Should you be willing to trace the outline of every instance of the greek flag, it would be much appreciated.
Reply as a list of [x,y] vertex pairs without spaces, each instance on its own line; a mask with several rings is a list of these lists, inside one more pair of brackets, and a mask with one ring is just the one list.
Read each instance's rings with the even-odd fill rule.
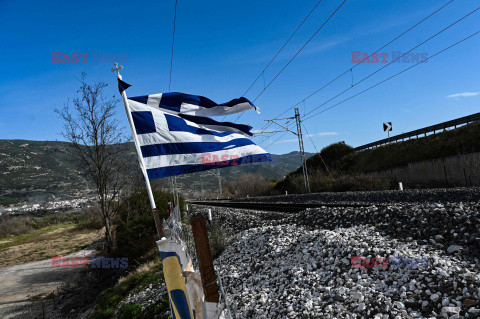
[[253,109],[260,113],[259,109],[244,97],[232,100],[226,103],[218,104],[206,97],[181,93],[175,92],[167,93],[149,95],[130,98],[130,100],[142,103],[155,108],[160,108],[181,114],[206,117],[211,116],[223,116],[237,113]]
[[128,108],[131,113],[135,132],[147,174],[149,179],[153,179],[196,172],[223,167],[271,161],[271,155],[247,138],[252,135],[250,126],[228,122],[219,122],[205,116],[219,116],[237,113],[251,109],[259,110],[244,97],[222,104],[218,104],[204,97],[180,93],[164,93],[152,95],[127,98]]

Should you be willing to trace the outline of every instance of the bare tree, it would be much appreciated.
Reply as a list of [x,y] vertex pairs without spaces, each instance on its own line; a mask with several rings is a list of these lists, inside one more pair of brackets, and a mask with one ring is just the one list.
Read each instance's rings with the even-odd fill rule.
[[117,102],[114,98],[107,99],[104,95],[104,89],[109,85],[101,81],[91,84],[86,83],[86,73],[83,72],[79,80],[81,84],[72,102],[67,101],[63,108],[54,110],[64,121],[64,130],[61,134],[72,144],[69,152],[80,166],[87,171],[89,176],[94,184],[105,230],[105,234],[108,250],[112,248],[113,222],[119,203],[119,194],[126,185],[128,180],[125,160],[126,140],[123,129],[115,118],[115,109]]

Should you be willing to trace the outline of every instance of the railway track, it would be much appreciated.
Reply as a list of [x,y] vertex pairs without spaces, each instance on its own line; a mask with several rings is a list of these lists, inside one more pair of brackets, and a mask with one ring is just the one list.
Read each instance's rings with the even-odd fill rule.
[[280,211],[295,212],[302,211],[308,208],[333,207],[365,207],[372,206],[372,204],[356,203],[283,203],[279,202],[275,203],[249,202],[228,201],[224,200],[218,201],[186,201],[186,203],[194,205],[212,206],[219,207],[223,207],[245,209],[257,210],[270,211]]

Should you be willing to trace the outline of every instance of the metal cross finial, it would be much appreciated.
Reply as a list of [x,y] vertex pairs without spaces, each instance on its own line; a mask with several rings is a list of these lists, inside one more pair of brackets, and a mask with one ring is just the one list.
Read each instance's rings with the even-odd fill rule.
[[112,68],[111,71],[114,72],[116,71],[118,76],[119,74],[119,70],[123,69],[123,66],[119,66],[117,62],[114,63],[115,68]]

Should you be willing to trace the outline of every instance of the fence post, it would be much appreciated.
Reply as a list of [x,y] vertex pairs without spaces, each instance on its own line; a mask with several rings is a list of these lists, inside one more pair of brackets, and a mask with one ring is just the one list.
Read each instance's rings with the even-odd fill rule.
[[192,231],[194,239],[197,255],[199,268],[201,276],[205,299],[205,302],[209,302],[218,303],[219,299],[219,291],[216,279],[216,277],[209,243],[205,217],[202,216],[198,217],[192,217],[191,220]]

